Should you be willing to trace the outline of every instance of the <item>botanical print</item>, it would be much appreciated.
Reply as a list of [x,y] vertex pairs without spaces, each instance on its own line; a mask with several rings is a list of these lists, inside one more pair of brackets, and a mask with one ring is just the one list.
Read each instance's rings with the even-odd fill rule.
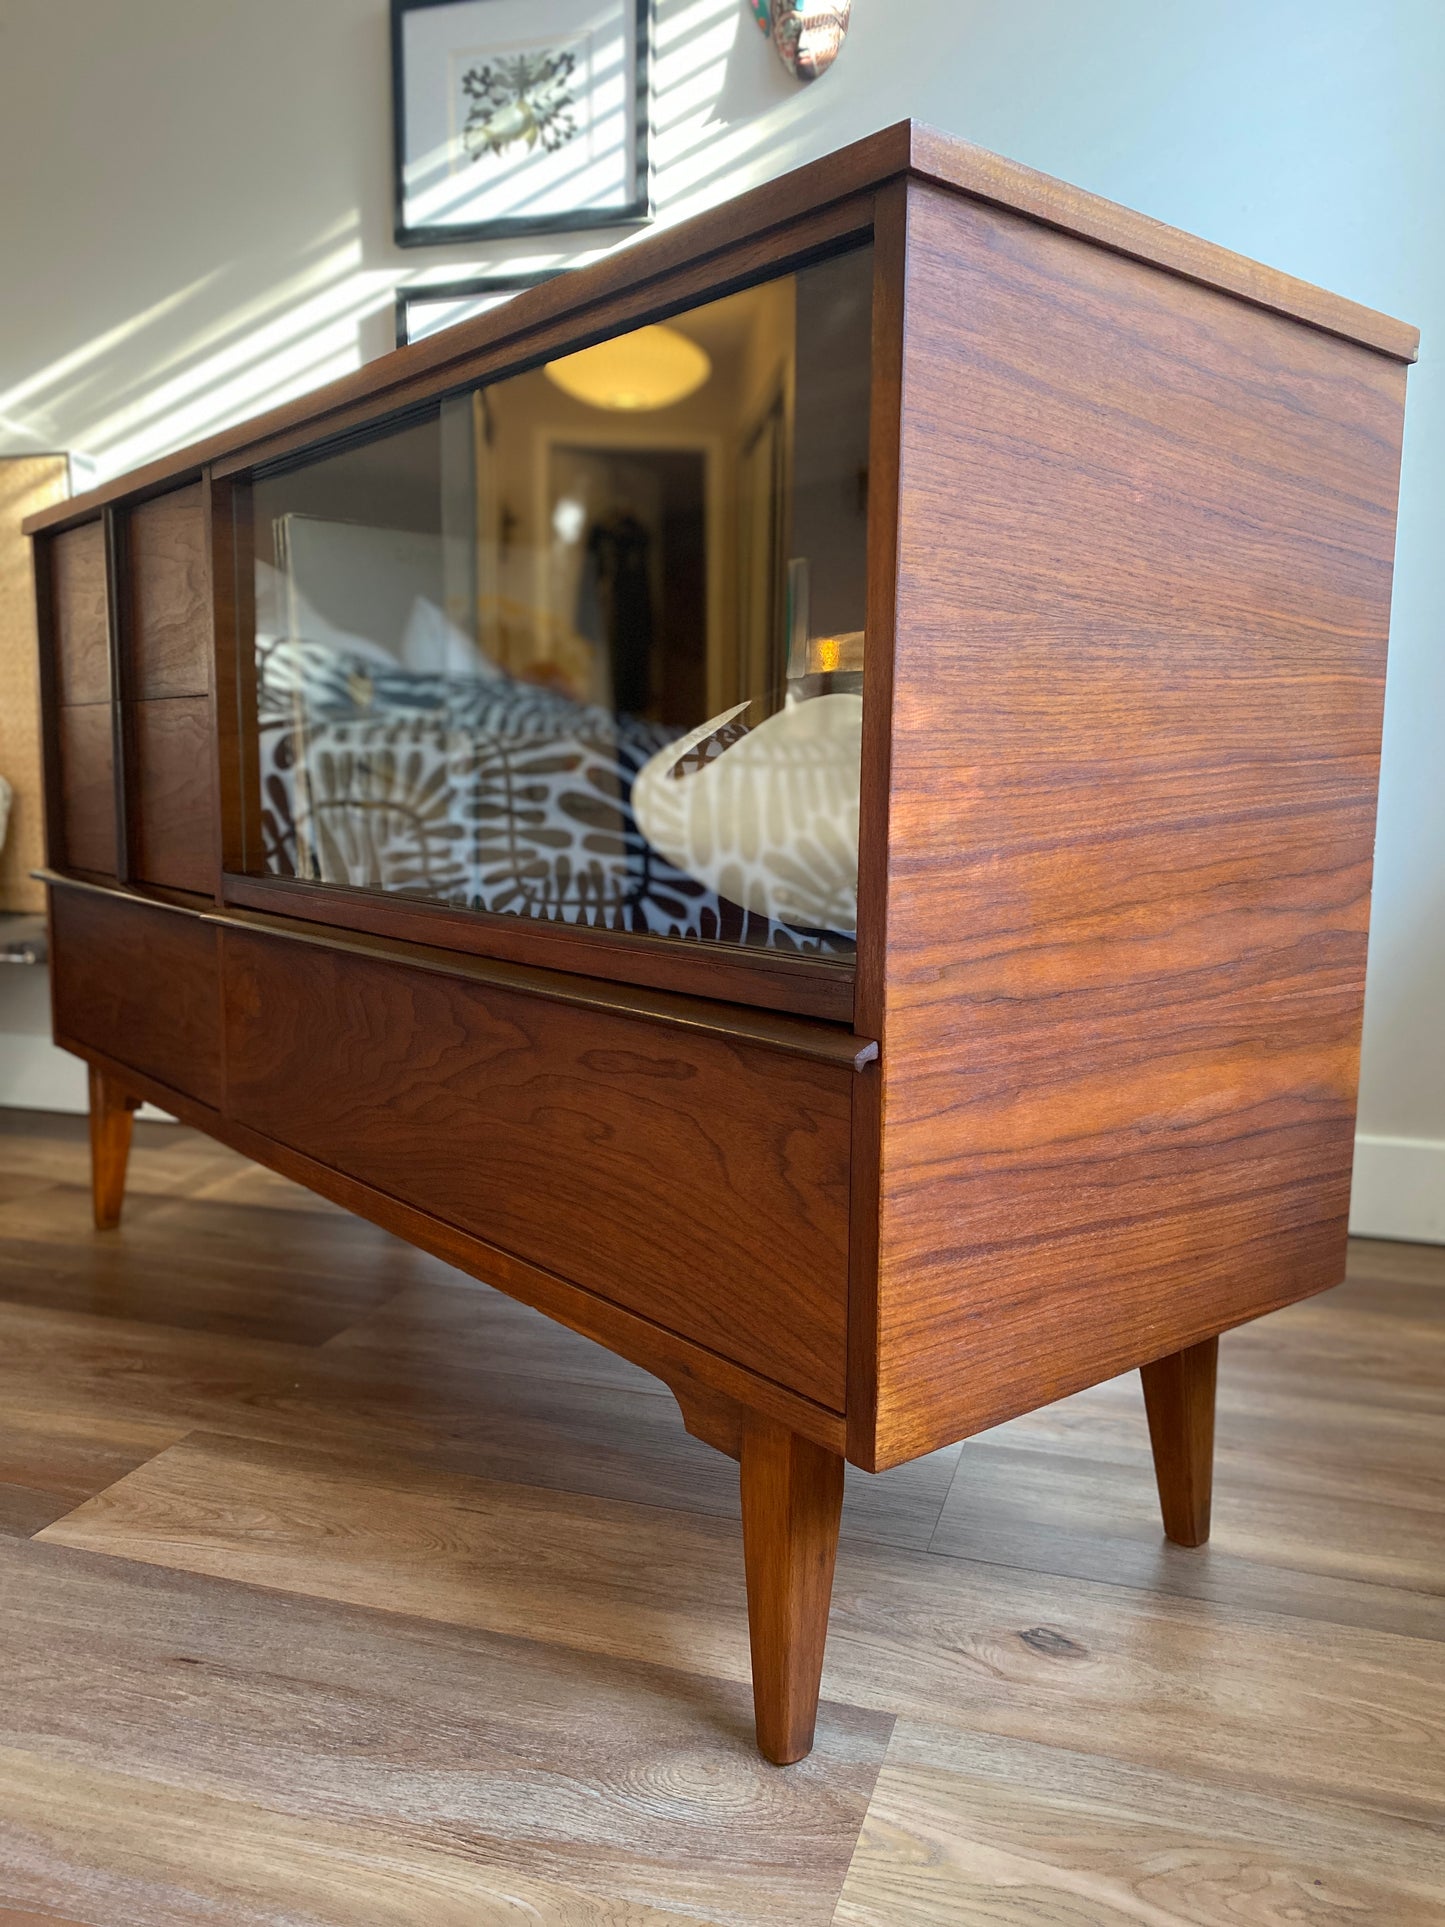
[[576,80],[579,64],[576,46],[542,47],[510,54],[500,54],[467,67],[460,77],[463,110],[462,143],[469,161],[489,156],[500,159],[515,148],[555,153],[579,133]]
[[651,10],[635,0],[392,0],[396,20],[393,103],[397,165],[397,239],[404,245],[433,245],[449,240],[637,223],[649,219],[648,122]]

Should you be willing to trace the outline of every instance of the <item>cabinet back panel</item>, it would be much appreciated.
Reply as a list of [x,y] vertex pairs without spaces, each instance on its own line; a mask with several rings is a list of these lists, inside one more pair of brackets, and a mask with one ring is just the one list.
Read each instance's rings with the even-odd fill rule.
[[132,860],[138,880],[209,894],[215,883],[214,810],[210,732],[211,703],[207,696],[139,701],[130,706],[134,763]]
[[909,198],[893,713],[886,813],[872,831],[887,852],[880,929],[859,984],[861,1021],[882,1043],[877,1459],[886,1464],[995,1423],[1337,1281],[1343,1275],[1404,371],[1383,356],[979,203],[915,186]]
[[234,1119],[840,1411],[843,1404],[850,1072],[623,1015],[559,1004],[287,940],[229,931],[224,936],[228,1112]]
[[132,661],[127,693],[138,699],[199,696],[208,694],[211,621],[210,589],[202,488],[199,482],[137,505],[128,517],[127,552],[130,601],[128,638]]
[[195,917],[93,892],[56,887],[52,890],[53,970],[57,1040],[70,1046],[87,1045],[215,1109],[221,1102],[219,992],[216,929]]
[[100,519],[50,537],[57,698],[62,704],[106,703],[111,696],[104,533]]
[[64,861],[69,868],[114,875],[116,868],[117,840],[113,770],[113,719],[109,702],[61,706],[57,712],[56,723],[60,767],[61,841]]

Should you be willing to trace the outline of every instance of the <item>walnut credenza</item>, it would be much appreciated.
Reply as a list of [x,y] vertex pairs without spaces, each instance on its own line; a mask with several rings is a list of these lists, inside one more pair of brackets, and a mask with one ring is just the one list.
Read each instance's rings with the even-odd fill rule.
[[[1403,395],[1414,330],[929,131],[905,123],[34,519],[44,687],[55,1037],[91,1064],[96,1223],[118,1224],[132,1108],[143,1098],[638,1362],[672,1387],[689,1430],[739,1460],[759,1746],[784,1763],[811,1745],[845,1462],[880,1471],[1131,1368],[1142,1368],[1167,1534],[1192,1546],[1207,1534],[1217,1335],[1343,1276]],[[782,731],[862,700],[855,909],[804,930],[640,857],[624,750],[674,739],[753,675]],[[603,897],[627,867],[693,894],[676,931],[645,927],[635,895],[586,913],[498,908],[475,744],[455,718],[526,700],[531,731],[602,714],[586,676],[618,670],[623,542],[645,562],[647,647],[626,672],[643,692],[606,751],[624,771],[578,833]],[[603,397],[593,433],[536,371],[658,320],[694,339],[711,376],[639,429],[635,397]],[[478,653],[467,674],[416,669],[334,615],[383,552],[395,577],[463,567],[443,641]],[[403,741],[433,745],[447,800],[425,821],[472,881],[444,886],[392,862],[401,805],[323,817],[321,781],[404,780]],[[469,494],[405,477],[459,446]],[[813,637],[789,550],[812,556],[812,602],[840,633]],[[603,566],[611,631],[575,585]],[[556,830],[518,872],[556,880]],[[593,488],[617,497],[578,535]]]

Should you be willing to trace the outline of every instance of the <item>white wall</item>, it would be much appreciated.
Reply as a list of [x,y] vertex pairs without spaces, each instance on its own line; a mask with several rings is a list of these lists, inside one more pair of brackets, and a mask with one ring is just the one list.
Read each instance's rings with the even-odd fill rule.
[[[1445,109],[1445,3],[1429,0],[854,0],[854,30],[834,71],[807,90],[789,83],[736,0],[658,0],[657,194],[661,220],[673,220],[882,124],[911,114],[1422,326],[1426,340],[1410,392],[1363,1081],[1356,1220],[1360,1229],[1445,1240],[1445,655],[1437,640],[1445,587]],[[391,244],[387,26],[385,0],[5,0],[0,9],[0,243],[0,448],[79,446],[112,473],[354,366],[390,345],[393,284],[421,275],[546,262],[546,245],[478,253],[398,250]]]

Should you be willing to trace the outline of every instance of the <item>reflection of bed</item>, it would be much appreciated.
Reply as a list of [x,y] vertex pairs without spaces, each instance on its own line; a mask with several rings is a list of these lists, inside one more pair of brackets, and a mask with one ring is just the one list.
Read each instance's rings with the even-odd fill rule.
[[800,931],[740,909],[662,859],[638,831],[629,803],[636,770],[680,733],[664,726],[621,717],[500,675],[448,677],[399,668],[320,642],[285,640],[261,646],[258,683],[262,826],[267,870],[333,883],[410,893],[473,908],[660,935],[725,938],[809,951],[852,948],[821,933]]

